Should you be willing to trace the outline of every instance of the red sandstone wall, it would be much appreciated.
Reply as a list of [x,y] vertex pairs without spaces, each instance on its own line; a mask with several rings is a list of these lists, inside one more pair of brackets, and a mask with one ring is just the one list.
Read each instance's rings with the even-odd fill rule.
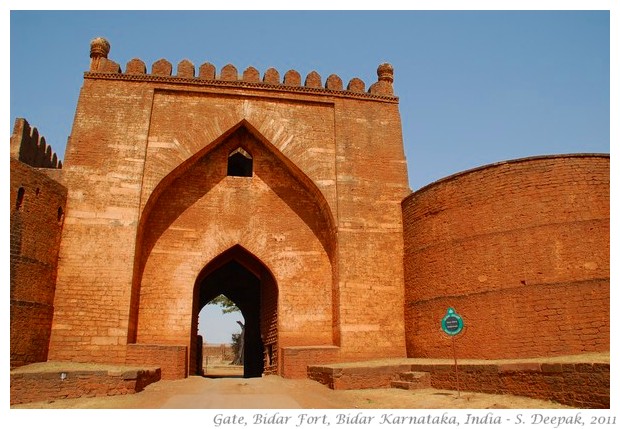
[[44,401],[48,403],[58,399],[68,399],[85,397],[106,396],[132,394],[142,391],[147,385],[160,380],[161,376],[159,369],[140,369],[114,373],[104,370],[94,370],[72,371],[64,373],[65,378],[61,378],[59,372],[18,372],[10,374],[10,405]]
[[122,86],[98,86],[86,79],[81,92],[71,135],[68,142],[63,169],[66,186],[70,189],[60,249],[54,320],[50,342],[49,359],[85,362],[124,363],[126,350],[136,232],[139,213],[140,191],[152,92],[147,89],[132,91]]
[[49,339],[54,308],[53,305],[60,234],[63,223],[67,189],[47,176],[44,171],[33,168],[11,157],[10,164],[10,273],[11,367],[47,360]]
[[[317,235],[330,231],[331,226],[321,211],[320,203],[302,186],[289,169],[245,129],[240,129],[189,168],[165,189],[145,219],[143,241],[145,264],[140,290],[140,305],[137,338],[138,343],[175,344],[189,338],[192,315],[192,296],[197,277],[208,262],[235,245],[241,245],[268,266],[277,280],[279,307],[279,345],[323,345],[332,343],[332,272],[329,252],[333,246],[327,236],[323,241]],[[250,178],[226,176],[228,154],[241,144],[253,156],[254,176]],[[150,128],[158,131],[158,124]]]
[[349,100],[342,100],[342,106],[337,110],[336,125],[338,140],[336,151],[339,211],[338,216],[338,246],[339,252],[338,277],[341,359],[345,361],[384,357],[403,357],[405,353],[403,313],[403,271],[402,260],[403,250],[401,201],[409,192],[406,163],[403,152],[400,117],[397,104],[376,105],[372,103]]
[[62,168],[62,163],[52,149],[46,142],[44,137],[40,136],[37,128],[32,128],[24,118],[17,118],[15,122],[13,132],[10,139],[11,157],[33,167],[58,169]]
[[202,354],[203,358],[203,369],[211,362],[219,364],[221,363],[228,364],[232,362],[234,358],[234,353],[230,344],[203,344]]
[[[65,180],[72,191],[63,234],[50,357],[62,360],[124,362],[128,341],[190,346],[193,286],[198,272],[214,257],[237,243],[243,245],[271,269],[278,283],[278,347],[306,345],[341,345],[342,359],[405,355],[403,318],[393,312],[403,304],[401,199],[409,192],[397,100],[392,94],[391,77],[372,86],[367,94],[360,79],[353,79],[345,93],[341,80],[333,74],[324,83],[319,75],[311,72],[302,87],[297,71],[288,71],[282,82],[277,71],[269,69],[261,83],[251,67],[240,78],[233,66],[225,66],[217,79],[211,64],[202,64],[197,77],[190,62],[179,64],[176,76],[171,76],[172,67],[165,59],[155,63],[149,76],[140,60],[130,60],[123,75],[114,62],[98,57],[93,60],[80,95],[75,120],[66,155]],[[226,138],[243,127],[257,139],[257,174],[248,188],[232,177],[213,183],[224,163]],[[181,186],[177,179],[195,179]]]
[[306,378],[308,375],[308,367],[311,365],[318,365],[337,362],[339,358],[340,351],[338,347],[330,346],[317,346],[305,347],[288,347],[281,350],[279,357],[281,361],[281,376],[288,378]]
[[610,338],[610,254],[609,205],[610,197],[609,156],[574,155],[524,159],[487,166],[444,179],[418,191],[403,201],[406,290],[405,313],[408,357],[452,357],[451,341],[441,330],[440,321],[450,306],[464,318],[465,329],[456,339],[457,355],[464,358],[502,358],[573,354],[609,350]]
[[157,367],[161,369],[161,379],[180,379],[186,377],[188,365],[187,361],[188,357],[187,348],[182,346],[130,344],[127,346],[126,359],[126,364],[128,365]]

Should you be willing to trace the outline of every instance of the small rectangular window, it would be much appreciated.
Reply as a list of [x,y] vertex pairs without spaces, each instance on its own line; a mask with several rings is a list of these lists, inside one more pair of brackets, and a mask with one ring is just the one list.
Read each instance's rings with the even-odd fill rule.
[[253,160],[251,155],[246,151],[242,148],[237,148],[230,153],[228,159],[227,176],[246,177],[252,177],[253,173]]

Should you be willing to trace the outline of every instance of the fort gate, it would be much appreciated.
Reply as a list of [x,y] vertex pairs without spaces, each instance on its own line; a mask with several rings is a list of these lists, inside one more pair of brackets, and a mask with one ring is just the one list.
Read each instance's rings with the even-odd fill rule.
[[85,74],[63,164],[26,120],[17,118],[11,142],[11,368],[45,360],[159,366],[163,378],[181,378],[201,372],[198,314],[209,301],[222,293],[238,305],[245,319],[245,377],[277,374],[287,377],[307,377],[308,365],[402,357],[453,357],[439,324],[448,307],[456,307],[467,321],[457,347],[460,357],[480,359],[524,358],[609,352],[610,337],[609,154],[556,155],[501,162],[453,175],[410,193],[393,72],[389,63],[377,67],[378,80],[368,87],[356,77],[346,84],[335,74],[324,79],[312,71],[303,80],[297,71],[257,70],[250,66],[241,73],[231,64],[217,72],[214,65],[205,62],[197,69],[185,59],[175,67],[163,58],[149,68],[139,58],[128,61],[124,69],[108,58],[110,43],[100,38],[91,41],[90,68]]
[[409,193],[397,99],[392,92],[392,66],[379,66],[379,80],[368,89],[355,77],[345,89],[339,76],[331,75],[324,81],[315,71],[302,82],[299,73],[291,69],[281,79],[278,71],[269,68],[262,77],[251,66],[240,75],[232,64],[224,67],[218,76],[210,63],[201,64],[197,74],[189,60],[180,62],[174,75],[171,64],[163,59],[153,64],[150,74],[141,59],[130,60],[124,72],[108,58],[109,44],[101,38],[91,44],[91,68],[85,75],[64,163],[62,182],[69,190],[61,242],[49,352],[49,359],[157,364],[166,378],[197,372],[197,314],[207,302],[222,292],[238,305],[247,320],[246,375],[270,373],[304,377],[306,362],[406,356],[403,317],[403,243],[400,201]]

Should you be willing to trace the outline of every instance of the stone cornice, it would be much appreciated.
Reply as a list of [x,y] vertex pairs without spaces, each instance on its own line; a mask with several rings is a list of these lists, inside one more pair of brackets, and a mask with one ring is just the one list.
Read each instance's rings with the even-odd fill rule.
[[141,82],[162,83],[176,85],[187,85],[209,87],[264,90],[268,91],[318,95],[378,101],[392,103],[398,103],[399,97],[380,94],[375,94],[367,92],[359,92],[344,90],[341,91],[322,88],[303,86],[295,86],[280,84],[272,84],[261,82],[250,82],[242,80],[231,81],[227,80],[191,78],[145,74],[112,73],[98,72],[84,72],[84,79],[91,79],[118,80],[133,82]]

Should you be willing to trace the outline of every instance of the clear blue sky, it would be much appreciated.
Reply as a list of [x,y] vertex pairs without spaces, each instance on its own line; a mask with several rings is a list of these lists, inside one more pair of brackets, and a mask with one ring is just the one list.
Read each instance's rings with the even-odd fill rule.
[[[562,153],[610,153],[610,15],[608,11],[340,11],[253,11],[132,12],[10,11],[10,102],[9,135],[16,117],[24,117],[41,132],[62,159],[84,73],[89,67],[89,40],[101,35],[111,42],[110,58],[124,67],[128,60],[139,57],[149,66],[162,57],[174,64],[187,58],[197,66],[208,61],[219,69],[230,62],[241,71],[252,65],[262,72],[273,66],[282,74],[292,68],[304,75],[315,69],[324,78],[335,72],[346,84],[352,77],[360,77],[368,86],[376,81],[376,67],[383,62],[390,62],[395,68],[395,94],[400,97],[400,108],[411,189],[415,190],[448,175],[485,164],[521,157]],[[228,341],[227,335],[208,341]]]

